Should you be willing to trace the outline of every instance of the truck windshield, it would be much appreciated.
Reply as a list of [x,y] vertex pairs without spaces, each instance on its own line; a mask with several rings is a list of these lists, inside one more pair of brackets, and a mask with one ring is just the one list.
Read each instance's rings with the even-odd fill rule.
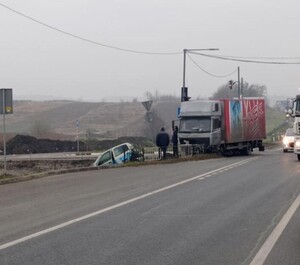
[[211,121],[210,117],[205,118],[201,118],[197,117],[198,118],[184,118],[180,120],[180,126],[179,131],[182,132],[200,132],[202,133],[211,131]]
[[296,105],[295,112],[295,116],[298,117],[300,116],[300,99],[297,99],[295,103]]

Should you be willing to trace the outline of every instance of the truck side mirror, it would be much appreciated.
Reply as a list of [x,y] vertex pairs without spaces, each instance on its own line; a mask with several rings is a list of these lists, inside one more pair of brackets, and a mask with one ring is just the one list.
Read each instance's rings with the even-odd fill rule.
[[292,109],[288,109],[287,112],[288,115],[292,117],[295,117],[294,113],[293,115],[293,110]]
[[219,104],[217,103],[214,104],[214,109],[213,110],[214,112],[218,112],[219,110]]

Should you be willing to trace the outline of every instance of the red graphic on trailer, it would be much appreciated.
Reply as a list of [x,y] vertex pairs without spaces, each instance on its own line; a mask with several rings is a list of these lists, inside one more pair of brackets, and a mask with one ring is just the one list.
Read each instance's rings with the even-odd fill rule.
[[232,100],[225,99],[224,102],[225,142],[229,143],[264,139],[266,137],[265,120],[265,104],[264,99],[254,99]]
[[243,117],[244,129],[243,127],[244,138],[248,139],[252,139],[252,140],[265,138],[266,134],[265,127],[265,107],[264,100],[260,99],[256,100],[251,99],[253,100],[243,100]]

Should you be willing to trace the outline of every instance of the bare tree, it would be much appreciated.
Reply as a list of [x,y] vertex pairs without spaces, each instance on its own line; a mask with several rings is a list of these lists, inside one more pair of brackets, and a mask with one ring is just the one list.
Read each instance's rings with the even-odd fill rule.
[[155,94],[153,95],[151,92],[147,91],[146,90],[145,96],[147,100],[151,100],[155,102],[166,101],[180,101],[180,98],[175,96],[176,95],[168,94],[162,94],[157,90],[155,90]]
[[[243,97],[266,97],[267,92],[267,88],[265,85],[251,84],[244,82],[243,87],[241,90]],[[237,82],[233,87],[231,90],[228,85],[229,84],[225,84],[219,87],[219,89],[213,94],[212,99],[228,98],[231,99],[238,96],[238,89]]]
[[30,129],[30,133],[31,135],[36,137],[40,137],[48,135],[52,132],[51,126],[47,123],[43,121],[39,120],[35,120],[37,121],[34,121]]

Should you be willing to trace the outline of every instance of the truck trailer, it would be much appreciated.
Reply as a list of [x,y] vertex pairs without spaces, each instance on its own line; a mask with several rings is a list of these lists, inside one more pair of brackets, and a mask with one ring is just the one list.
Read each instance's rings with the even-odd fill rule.
[[241,99],[230,99],[204,100],[182,101],[179,113],[179,130],[178,137],[181,144],[191,144],[196,147],[199,151],[208,152],[220,152],[224,155],[241,154],[250,155],[254,148],[259,148],[259,151],[264,151],[263,141],[266,137],[265,102],[264,98],[245,98]]

